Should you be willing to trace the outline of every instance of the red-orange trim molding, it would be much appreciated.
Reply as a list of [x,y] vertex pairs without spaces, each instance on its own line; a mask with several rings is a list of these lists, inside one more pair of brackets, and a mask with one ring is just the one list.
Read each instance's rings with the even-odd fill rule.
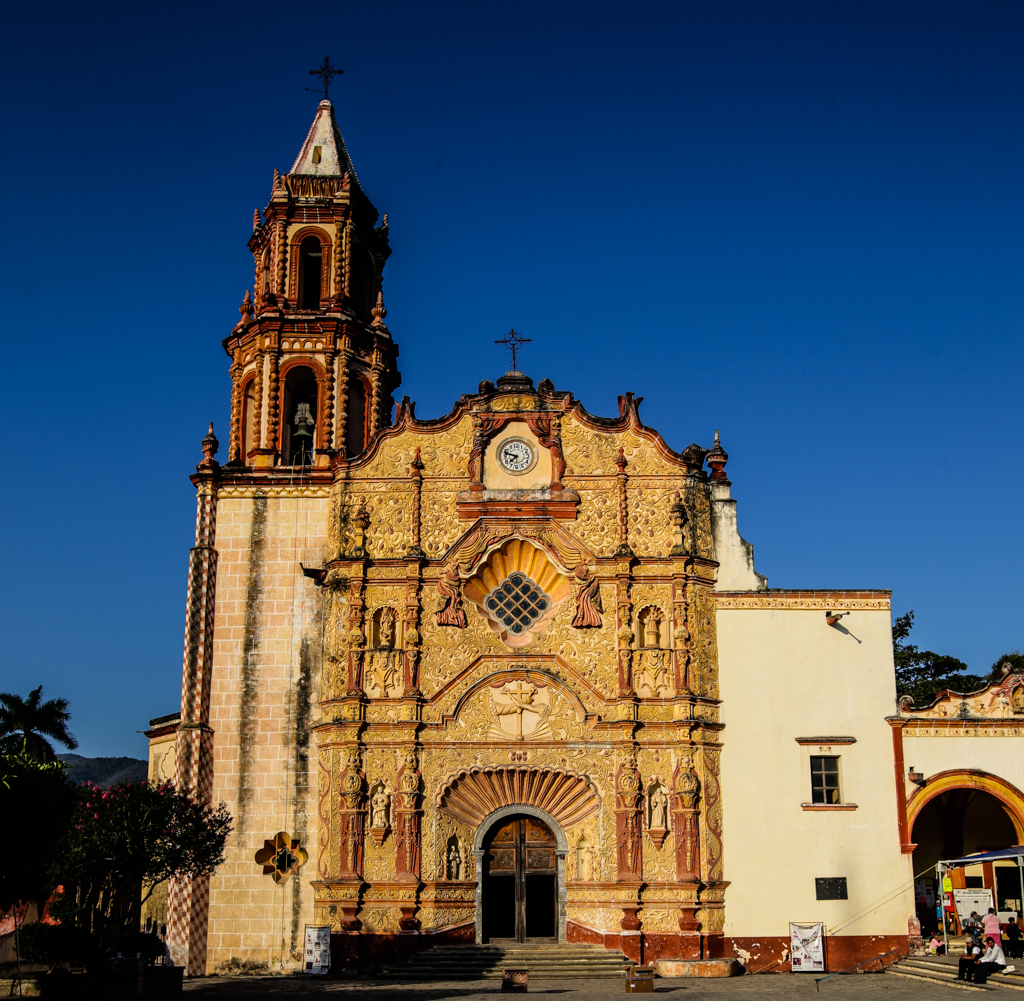
[[901,853],[906,854],[912,854],[917,845],[910,842],[910,836],[911,826],[908,822],[907,803],[904,779],[905,771],[902,732],[902,721],[889,721],[892,727],[895,782],[896,786],[897,816]]
[[[910,830],[921,811],[928,802],[947,791],[959,788],[974,788],[991,794],[1002,803],[1013,821],[1018,842],[1024,841],[1024,793],[1006,780],[982,771],[962,769],[944,771],[930,777],[911,795],[904,808]],[[894,724],[894,735],[902,729]]]

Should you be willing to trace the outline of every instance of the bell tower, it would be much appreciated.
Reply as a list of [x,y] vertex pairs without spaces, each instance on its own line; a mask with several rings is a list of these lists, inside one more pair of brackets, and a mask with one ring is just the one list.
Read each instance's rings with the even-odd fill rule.
[[321,100],[309,131],[289,173],[282,175],[275,169],[270,199],[262,214],[256,208],[249,244],[255,263],[254,293],[245,293],[240,321],[223,343],[231,359],[232,395],[228,466],[268,470],[274,467],[329,467],[332,458],[351,458],[362,452],[374,432],[390,423],[394,391],[402,382],[396,365],[398,350],[384,321],[382,270],[390,253],[387,214],[378,226],[379,213],[363,191],[337,123],[332,102]]

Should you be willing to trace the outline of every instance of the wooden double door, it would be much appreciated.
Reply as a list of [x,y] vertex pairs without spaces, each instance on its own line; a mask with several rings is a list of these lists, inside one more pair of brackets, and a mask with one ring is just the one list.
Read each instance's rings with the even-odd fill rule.
[[528,939],[557,939],[557,861],[555,836],[547,825],[533,817],[523,816],[498,822],[486,843],[483,896],[484,932],[487,940],[502,939],[524,942]]

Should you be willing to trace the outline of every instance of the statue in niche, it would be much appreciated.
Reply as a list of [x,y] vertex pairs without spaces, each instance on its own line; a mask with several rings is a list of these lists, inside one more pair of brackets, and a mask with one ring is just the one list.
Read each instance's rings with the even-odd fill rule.
[[669,833],[670,803],[666,788],[657,778],[648,789],[648,834],[657,851],[660,851]]
[[582,881],[592,881],[596,878],[595,865],[595,849],[585,837],[581,837],[577,844],[576,850],[577,872],[577,880]]
[[574,573],[576,592],[576,612],[571,625],[576,628],[593,628],[602,626],[601,611],[602,611],[599,582],[596,576],[591,575],[587,567],[582,562],[576,565]]
[[369,832],[374,843],[380,848],[390,828],[390,797],[383,782],[378,782],[371,789],[369,793],[369,813],[370,817]]
[[450,880],[459,880],[463,878],[463,867],[464,861],[462,847],[457,837],[453,836],[448,844],[446,877]]
[[371,799],[371,827],[378,828],[386,828],[388,825],[388,815],[389,798],[382,786],[378,786]]
[[465,629],[467,625],[466,615],[462,603],[462,583],[457,566],[454,562],[447,571],[438,579],[437,589],[440,600],[436,613],[436,620],[438,625],[447,625]]
[[373,613],[370,626],[370,647],[365,674],[364,691],[370,698],[398,698],[403,694],[403,656],[401,650],[397,649],[397,613],[392,607],[384,606]]
[[638,647],[637,666],[634,672],[634,688],[641,698],[664,697],[674,693],[674,685],[670,677],[671,655],[667,647],[667,632],[665,615],[659,607],[651,605],[642,609],[637,618],[637,631]]
[[651,798],[650,828],[663,829],[668,829],[669,805],[668,795],[660,784],[652,791]]

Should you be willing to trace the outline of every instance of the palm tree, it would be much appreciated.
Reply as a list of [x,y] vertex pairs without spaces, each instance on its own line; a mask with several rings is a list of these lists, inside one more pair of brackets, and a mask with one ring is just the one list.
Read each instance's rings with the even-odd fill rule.
[[27,700],[10,693],[0,693],[0,749],[5,754],[21,752],[40,762],[54,761],[55,757],[53,746],[46,738],[50,738],[62,744],[70,750],[78,748],[78,742],[67,726],[70,716],[67,699],[59,698],[42,702],[42,685],[31,692]]

